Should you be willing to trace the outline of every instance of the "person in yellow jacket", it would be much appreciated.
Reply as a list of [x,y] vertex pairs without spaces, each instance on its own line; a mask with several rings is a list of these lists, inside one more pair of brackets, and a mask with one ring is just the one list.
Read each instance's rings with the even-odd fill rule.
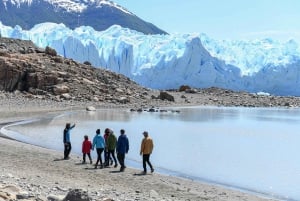
[[150,161],[150,155],[152,154],[153,148],[154,146],[153,141],[149,136],[147,131],[144,131],[143,133],[144,137],[141,143],[141,146],[140,155],[144,156],[143,157],[143,169],[144,169],[143,173],[146,174],[147,172],[146,163],[150,166],[151,170],[151,172],[154,172],[154,169]]

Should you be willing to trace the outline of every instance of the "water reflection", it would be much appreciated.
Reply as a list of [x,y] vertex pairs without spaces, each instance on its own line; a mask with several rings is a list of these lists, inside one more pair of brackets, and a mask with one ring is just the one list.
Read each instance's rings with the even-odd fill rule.
[[125,129],[130,141],[130,150],[128,156],[130,166],[141,168],[141,159],[139,153],[140,143],[142,139],[142,132],[147,129],[154,140],[155,146],[152,160],[157,170],[163,170],[168,173],[172,172],[191,177],[195,179],[199,178],[219,183],[281,196],[300,200],[300,188],[298,184],[300,180],[300,163],[298,159],[300,135],[295,131],[299,130],[300,109],[258,108],[234,108],[212,107],[188,107],[179,109],[181,113],[168,112],[140,113],[127,110],[100,110],[95,112],[79,111],[55,117],[48,117],[36,122],[29,124],[16,125],[8,128],[16,138],[21,137],[15,134],[20,133],[27,137],[19,138],[30,143],[59,150],[63,150],[62,137],[62,132],[66,122],[76,123],[76,127],[72,132],[73,153],[81,154],[81,144],[85,134],[92,138],[99,127],[103,132],[106,127],[113,128],[117,137],[121,128]]
[[97,111],[83,111],[79,113],[74,113],[69,115],[70,117],[70,119],[80,119],[90,121],[96,120],[109,121],[126,121],[124,122],[130,121],[131,117],[131,114],[127,112],[124,112],[124,110],[99,110]]

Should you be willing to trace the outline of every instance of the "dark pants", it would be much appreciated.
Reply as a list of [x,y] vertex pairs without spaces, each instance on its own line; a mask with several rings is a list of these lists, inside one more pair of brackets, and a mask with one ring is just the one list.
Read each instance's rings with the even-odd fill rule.
[[105,166],[109,166],[110,159],[112,162],[112,157],[111,159],[108,149],[105,149],[104,151],[105,165]]
[[104,149],[105,148],[98,148],[96,149],[97,153],[97,160],[95,165],[97,168],[97,166],[100,160],[100,164],[102,167],[102,159],[101,155]]
[[115,150],[108,150],[108,157],[109,159],[112,155],[112,157],[115,163],[115,166],[117,166],[117,161],[115,155]]
[[121,169],[121,171],[124,170],[125,166],[125,162],[124,164],[125,158],[125,154],[119,153],[118,152],[117,157],[121,167],[120,171]]
[[70,142],[68,142],[64,144],[64,159],[68,159],[69,157],[69,155],[71,151],[72,147]]
[[144,172],[147,172],[146,163],[150,166],[151,170],[153,170],[153,167],[150,161],[150,154],[144,154],[143,157],[143,166]]
[[91,154],[89,153],[83,153],[83,161],[85,164],[86,160],[86,155],[88,155],[88,157],[91,163],[92,163],[92,161]]

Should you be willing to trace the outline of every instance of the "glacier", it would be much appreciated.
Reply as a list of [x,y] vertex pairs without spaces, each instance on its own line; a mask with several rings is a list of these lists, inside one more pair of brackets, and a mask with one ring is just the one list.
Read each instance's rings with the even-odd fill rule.
[[178,89],[182,84],[197,88],[217,87],[239,91],[287,96],[300,96],[300,48],[297,42],[291,39],[285,42],[277,41],[269,38],[260,40],[215,40],[204,34],[195,33],[189,34],[148,35],[115,25],[104,31],[99,32],[88,26],[82,26],[72,30],[63,24],[47,23],[38,24],[29,30],[24,30],[19,26],[13,27],[5,26],[0,21],[0,34],[4,37],[16,38],[26,40],[32,40],[37,46],[42,47],[50,46],[63,56],[80,62],[89,61],[93,66],[105,68],[128,77],[143,86],[154,89]]

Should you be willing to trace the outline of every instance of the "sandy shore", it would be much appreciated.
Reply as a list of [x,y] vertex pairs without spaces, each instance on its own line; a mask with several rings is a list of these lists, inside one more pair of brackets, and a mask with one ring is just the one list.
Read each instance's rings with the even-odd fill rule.
[[[125,200],[129,201],[134,200],[192,200],[226,200],[230,201],[251,200],[255,201],[266,200],[272,200],[263,195],[259,195],[210,184],[202,183],[186,179],[163,175],[156,173],[145,175],[140,175],[140,170],[133,169],[129,167],[123,172],[119,172],[117,168],[94,169],[94,166],[89,164],[81,165],[81,156],[71,154],[71,160],[62,160],[62,154],[60,152],[26,144],[5,138],[0,136],[0,155],[1,159],[0,168],[0,201],[18,198],[17,200],[62,200],[71,189],[81,189],[87,192],[88,196],[94,200]],[[55,112],[61,112],[67,110],[74,109],[74,105],[65,105],[61,103],[51,103],[43,104],[32,102],[26,102],[18,106],[14,103],[9,103],[14,106],[9,109],[5,103],[0,104],[1,117],[0,118],[0,127],[10,122],[22,120],[27,118],[40,116]],[[84,104],[77,106],[84,109]]]

